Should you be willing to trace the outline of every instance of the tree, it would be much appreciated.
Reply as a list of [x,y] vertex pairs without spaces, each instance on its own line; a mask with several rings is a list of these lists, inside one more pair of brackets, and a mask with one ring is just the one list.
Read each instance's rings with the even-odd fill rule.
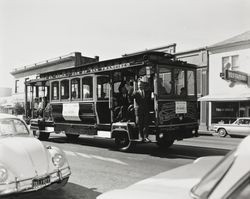
[[25,112],[24,108],[22,104],[17,102],[18,103],[15,103],[14,107],[14,111],[16,115],[23,115]]

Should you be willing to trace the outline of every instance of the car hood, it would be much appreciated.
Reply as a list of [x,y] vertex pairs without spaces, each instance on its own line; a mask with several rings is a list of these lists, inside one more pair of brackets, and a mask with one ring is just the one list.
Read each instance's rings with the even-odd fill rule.
[[48,159],[49,161],[49,155],[46,148],[44,146],[40,141],[34,138],[30,137],[6,137],[0,139],[0,162],[14,175],[20,179],[25,179],[31,177],[44,175],[48,172],[49,168]]
[[190,198],[190,191],[193,186],[197,184],[206,173],[215,166],[222,157],[223,156],[212,156],[210,157],[206,157],[197,159],[194,163],[188,164],[166,172],[161,173],[155,176],[141,181],[124,189],[111,191],[105,193],[99,196],[98,199],[128,199],[126,198],[135,199],[141,198],[146,199],[150,199],[154,198],[161,199],[170,199],[174,198],[177,199]]

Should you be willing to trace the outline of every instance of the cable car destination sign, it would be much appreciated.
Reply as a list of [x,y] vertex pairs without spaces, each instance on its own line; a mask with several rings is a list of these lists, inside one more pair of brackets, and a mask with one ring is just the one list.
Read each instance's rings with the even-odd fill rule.
[[129,63],[124,63],[112,65],[100,66],[97,65],[93,66],[85,66],[73,68],[70,68],[63,70],[51,72],[45,74],[41,74],[40,77],[41,78],[50,79],[65,78],[63,77],[78,76],[88,74],[90,74],[107,71],[111,71],[113,70],[127,68],[138,65],[142,65],[144,63],[142,62],[140,63],[133,64]]

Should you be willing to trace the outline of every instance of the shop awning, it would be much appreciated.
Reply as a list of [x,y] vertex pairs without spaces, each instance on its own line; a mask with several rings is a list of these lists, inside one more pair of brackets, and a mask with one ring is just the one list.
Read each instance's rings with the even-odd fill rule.
[[231,94],[217,94],[209,95],[199,98],[198,101],[207,101],[213,102],[217,101],[215,102],[225,101],[223,102],[228,101],[250,101],[250,91],[249,93],[237,94],[237,95],[233,93]]

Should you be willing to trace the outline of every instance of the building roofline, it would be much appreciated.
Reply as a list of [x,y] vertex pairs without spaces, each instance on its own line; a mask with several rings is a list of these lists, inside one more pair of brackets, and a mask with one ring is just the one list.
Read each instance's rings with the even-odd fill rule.
[[175,55],[180,55],[190,53],[192,53],[203,50],[208,50],[207,47],[207,46],[203,47],[202,47],[194,49],[183,51],[175,53]]
[[10,72],[11,75],[15,75],[20,73],[30,71],[39,68],[46,67],[50,65],[52,65],[56,63],[62,63],[71,60],[73,61],[74,58],[76,53],[79,53],[77,52],[72,52],[72,53],[54,58],[38,62],[33,64],[20,67],[12,69],[14,70]]
[[173,44],[169,44],[165,46],[162,46],[154,48],[147,49],[139,51],[138,51],[131,53],[126,54],[128,53],[126,53],[122,55],[122,57],[129,56],[131,56],[147,52],[162,50],[166,49],[173,46],[174,47],[176,47],[176,43],[171,43]]
[[206,47],[209,48],[207,49],[211,51],[212,50],[217,50],[226,48],[238,46],[250,44],[250,38],[249,40],[241,41],[230,43],[228,43],[220,45],[214,45]]

